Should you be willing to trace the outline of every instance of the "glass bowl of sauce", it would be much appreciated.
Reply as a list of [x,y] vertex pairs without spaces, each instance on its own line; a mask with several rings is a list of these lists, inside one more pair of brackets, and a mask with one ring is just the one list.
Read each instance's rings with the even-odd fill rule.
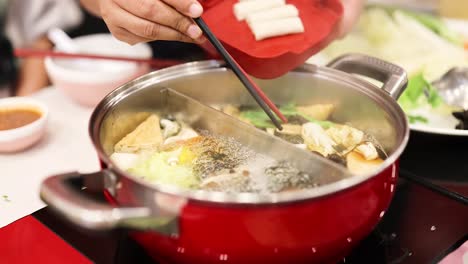
[[48,110],[46,106],[40,102],[31,98],[21,97],[11,97],[9,98],[0,99],[0,152],[3,153],[15,152],[23,150],[37,143],[43,136],[45,132],[48,116]]

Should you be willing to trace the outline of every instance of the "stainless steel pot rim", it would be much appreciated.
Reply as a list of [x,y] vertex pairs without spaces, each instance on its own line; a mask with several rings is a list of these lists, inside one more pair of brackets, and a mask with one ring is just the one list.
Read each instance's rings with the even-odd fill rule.
[[148,81],[152,83],[170,78],[175,75],[186,74],[191,75],[215,69],[227,70],[222,62],[213,60],[207,61],[197,61],[171,67],[150,73],[120,87],[115,90],[103,99],[93,112],[90,121],[89,130],[91,138],[101,160],[108,165],[108,171],[129,179],[142,186],[151,190],[155,193],[163,193],[191,200],[221,204],[227,204],[258,205],[287,203],[319,198],[357,186],[377,176],[385,170],[391,167],[392,177],[396,178],[397,169],[396,162],[408,143],[409,137],[409,128],[405,114],[395,101],[386,92],[370,83],[349,74],[329,68],[312,65],[305,65],[295,70],[303,72],[317,71],[329,77],[358,86],[372,86],[371,92],[378,98],[386,98],[386,103],[390,103],[397,115],[403,118],[403,136],[394,152],[387,158],[377,171],[371,174],[355,176],[329,184],[313,188],[281,193],[237,193],[215,192],[199,190],[189,190],[173,186],[153,184],[122,171],[113,163],[105,153],[100,143],[99,132],[101,122],[113,105],[124,99],[128,95],[140,89],[144,88]]

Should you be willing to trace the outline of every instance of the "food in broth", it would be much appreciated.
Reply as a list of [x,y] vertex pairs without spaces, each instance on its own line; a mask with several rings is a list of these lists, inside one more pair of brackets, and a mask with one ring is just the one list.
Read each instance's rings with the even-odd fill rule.
[[272,135],[279,137],[299,147],[320,155],[345,166],[353,174],[360,175],[370,173],[376,170],[383,162],[386,155],[379,143],[371,136],[349,125],[332,122],[330,118],[336,107],[332,104],[316,104],[301,106],[297,106],[293,104],[287,104],[280,107],[280,111],[288,118],[288,124],[284,124],[281,131],[277,129],[262,110],[255,107],[224,105],[217,107],[225,113],[237,118],[267,132]]
[[[189,189],[226,192],[273,193],[299,189],[310,188],[317,186],[313,176],[299,170],[286,161],[276,160],[266,155],[257,153],[232,138],[212,134],[206,131],[196,131],[181,118],[159,113],[153,113],[115,145],[111,160],[121,169],[155,184],[167,184]],[[284,125],[281,131],[277,130],[262,110],[249,107],[238,107],[231,105],[224,105],[216,107],[224,112],[297,146],[327,158],[344,166],[353,174],[360,175],[373,172],[382,164],[385,154],[377,141],[362,131],[345,124],[338,124],[329,120],[335,107],[331,104],[322,104],[303,106],[288,104],[279,108],[288,117],[289,123]]]
[[155,113],[151,115],[130,133],[121,139],[114,147],[114,152],[111,156],[111,160],[121,169],[152,183],[166,185],[174,185],[182,188],[224,192],[270,193],[317,186],[312,177],[306,173],[300,171],[285,161],[278,161],[266,155],[257,153],[241,144],[232,138],[219,135],[214,135],[206,131],[196,131],[180,119]]

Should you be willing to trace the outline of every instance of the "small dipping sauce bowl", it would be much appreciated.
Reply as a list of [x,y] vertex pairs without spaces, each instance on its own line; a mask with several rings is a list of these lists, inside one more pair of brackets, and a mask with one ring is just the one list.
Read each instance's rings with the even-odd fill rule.
[[34,99],[25,97],[10,97],[6,98],[0,99],[0,153],[8,153],[21,151],[31,146],[39,141],[45,133],[49,113],[47,107],[42,103]]

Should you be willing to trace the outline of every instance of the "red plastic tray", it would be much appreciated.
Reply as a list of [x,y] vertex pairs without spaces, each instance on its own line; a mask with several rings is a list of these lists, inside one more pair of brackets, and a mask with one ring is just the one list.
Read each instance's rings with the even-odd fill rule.
[[[343,8],[340,0],[288,0],[287,3],[294,4],[299,10],[299,15],[303,22],[305,33],[278,37],[257,41],[245,21],[240,22],[234,17],[233,6],[239,0],[211,0],[202,2],[206,9],[203,17],[214,33],[240,65],[250,74],[258,78],[270,79],[278,77],[299,66],[333,40],[335,29],[343,14]],[[214,48],[208,43],[202,46],[211,53],[215,53]]]
[[71,264],[91,264],[92,262],[53,232],[32,216],[27,216],[0,229],[0,263],[14,263],[55,264],[60,264],[64,263]]

